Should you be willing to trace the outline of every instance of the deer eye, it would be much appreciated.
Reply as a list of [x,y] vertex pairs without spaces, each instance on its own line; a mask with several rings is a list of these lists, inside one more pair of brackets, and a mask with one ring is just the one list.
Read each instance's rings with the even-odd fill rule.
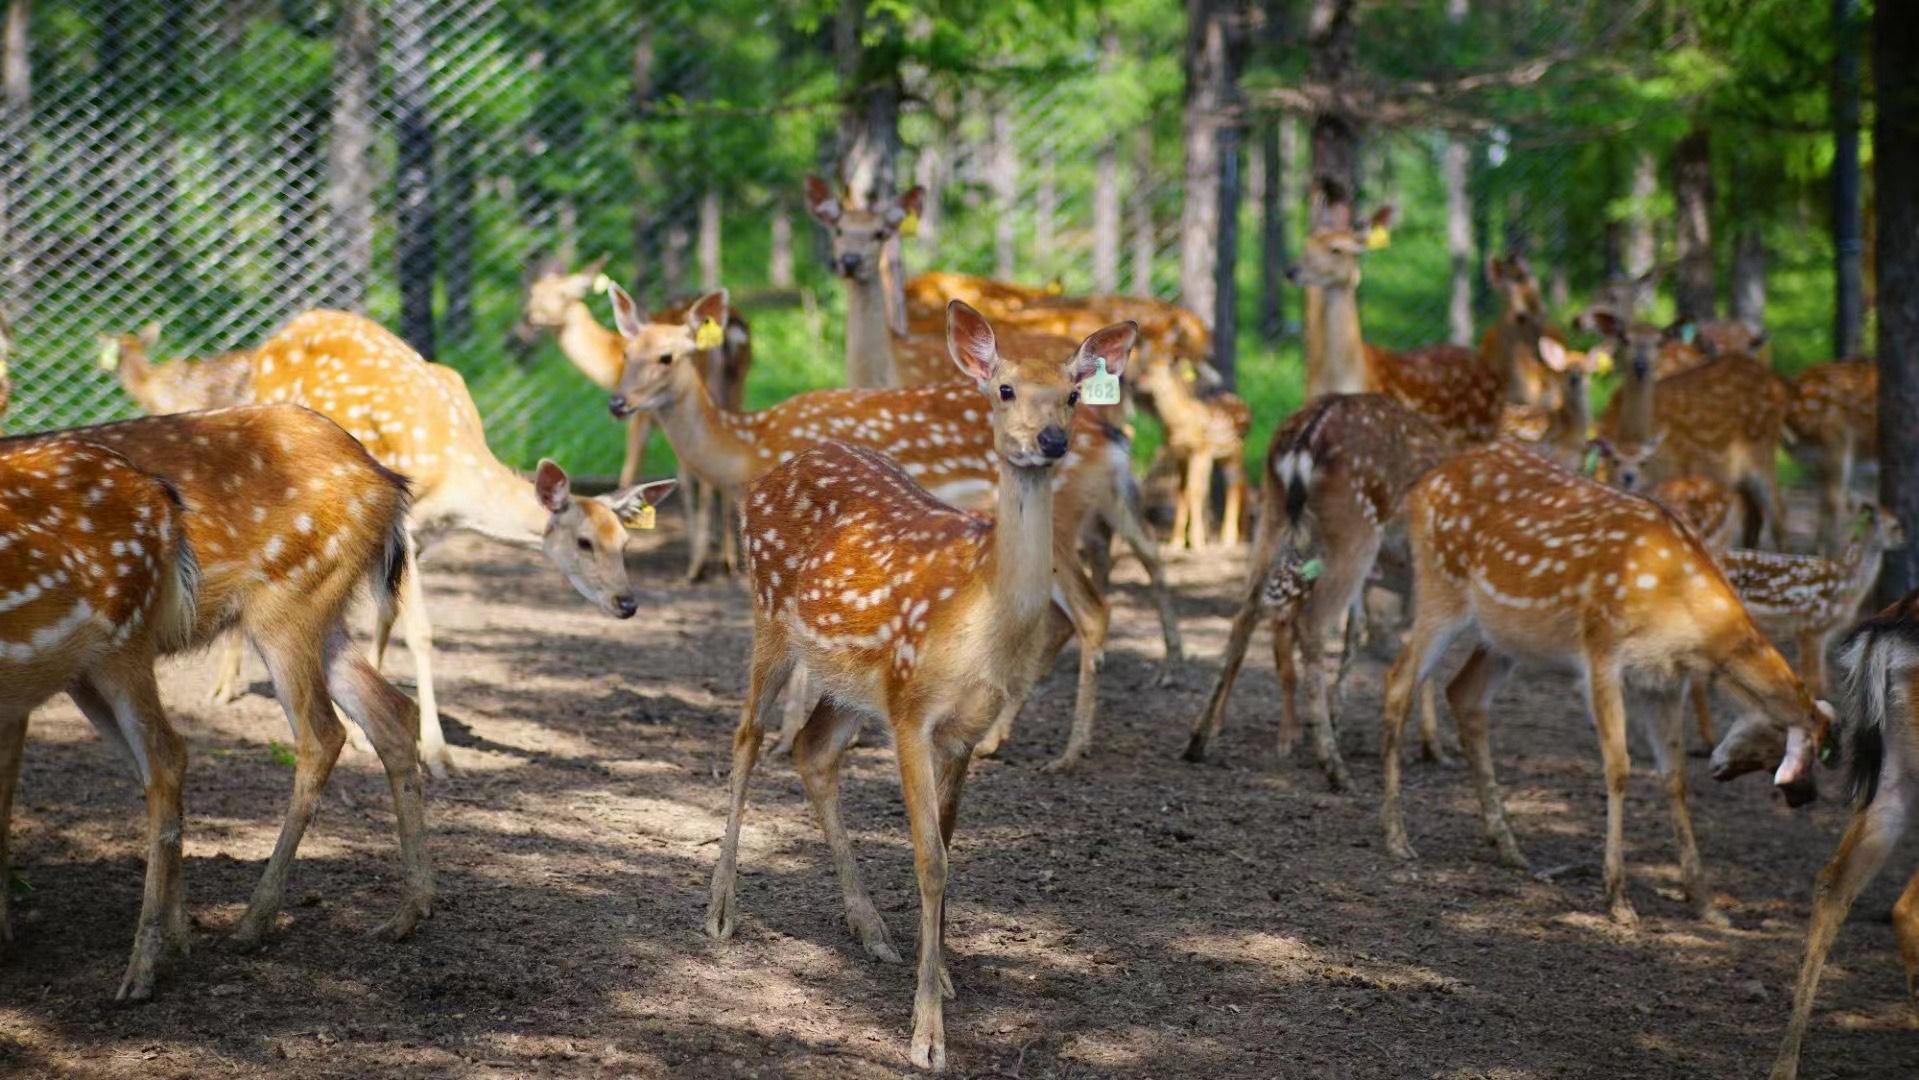
[[1075,390],[1070,392],[1067,399],[1067,403],[1069,407],[1076,406],[1080,399],[1079,391]]
[[670,365],[674,357],[670,354],[663,354],[658,357],[658,363],[662,365]]
[[592,552],[592,544],[590,540],[582,538],[577,541],[579,549],[584,552]]
[[1006,384],[999,385],[999,394],[1002,401],[1012,401],[1015,397],[1015,393],[1012,387]]

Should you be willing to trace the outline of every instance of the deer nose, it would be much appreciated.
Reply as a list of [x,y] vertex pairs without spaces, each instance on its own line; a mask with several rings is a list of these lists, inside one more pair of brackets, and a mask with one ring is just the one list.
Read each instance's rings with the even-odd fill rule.
[[1298,265],[1288,265],[1283,272],[1286,279],[1290,284],[1298,285],[1300,271]]
[[839,257],[840,270],[843,274],[850,275],[859,271],[863,262],[862,256],[855,254],[846,254]]
[[631,595],[623,594],[614,599],[615,612],[620,619],[629,619],[636,614],[638,607],[637,599]]
[[1065,431],[1057,425],[1049,425],[1041,430],[1037,440],[1042,453],[1051,460],[1063,457],[1067,451],[1068,441]]
[[610,396],[608,401],[609,409],[613,416],[617,418],[623,418],[632,411],[623,394],[615,393]]

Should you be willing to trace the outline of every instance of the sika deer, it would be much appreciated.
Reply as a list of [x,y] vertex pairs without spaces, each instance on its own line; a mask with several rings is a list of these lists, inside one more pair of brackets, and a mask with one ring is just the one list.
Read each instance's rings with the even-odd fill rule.
[[101,447],[52,439],[0,442],[0,673],[0,959],[11,949],[8,857],[11,810],[30,713],[54,694],[67,691],[107,741],[121,751],[144,790],[148,809],[146,881],[130,959],[115,998],[142,1001],[152,995],[158,966],[169,952],[185,952],[189,944],[181,866],[181,793],[186,748],[162,709],[153,668],[158,654],[181,648],[193,632],[199,569],[183,528],[179,496],[168,484],[133,467],[123,456]]
[[224,407],[252,402],[250,353],[240,349],[196,360],[179,359],[156,365],[149,360],[152,348],[157,344],[161,330],[160,323],[150,323],[135,333],[101,336],[101,367],[114,371],[125,392],[151,416]]
[[[1841,644],[1841,662],[1845,672],[1843,714],[1833,739],[1846,750],[1854,811],[1832,858],[1816,878],[1804,958],[1795,983],[1792,1013],[1770,1075],[1773,1080],[1794,1080],[1824,961],[1860,891],[1876,876],[1908,828],[1912,808],[1919,799],[1919,592],[1914,592],[1854,628]],[[1919,1009],[1919,874],[1913,875],[1893,909],[1892,920],[1907,979],[1909,998]]]
[[795,759],[834,857],[851,924],[870,954],[891,961],[898,956],[862,883],[838,809],[838,760],[866,715],[884,716],[892,730],[920,886],[919,960],[910,1060],[921,1068],[944,1069],[946,1057],[941,998],[953,992],[942,949],[948,857],[971,749],[1006,705],[1023,699],[1042,672],[1053,623],[1053,471],[1069,451],[1069,430],[1080,384],[1099,370],[1118,373],[1135,341],[1137,329],[1126,323],[1095,333],[1068,360],[1005,360],[984,317],[955,301],[948,332],[952,359],[976,384],[992,431],[999,473],[997,516],[990,521],[949,508],[917,484],[908,472],[874,451],[829,441],[805,450],[754,483],[744,508],[746,545],[754,599],[754,641],[748,691],[735,741],[728,821],[706,922],[708,933],[724,940],[736,929],[736,855],[747,786],[761,743],[761,723],[796,664],[812,670],[825,691],[795,746]]
[[924,191],[917,186],[880,205],[861,209],[849,206],[818,176],[806,177],[806,205],[816,221],[831,232],[832,265],[847,286],[846,384],[854,388],[884,388],[944,381],[931,373],[940,369],[914,364],[914,371],[906,371],[909,362],[927,359],[920,351],[909,357],[896,355],[896,341],[888,316],[882,268],[887,245],[902,234],[911,234],[919,214]]
[[[216,411],[170,415],[17,439],[25,445],[83,442],[113,449],[174,486],[184,500],[186,536],[201,565],[191,636],[168,650],[202,648],[229,630],[245,634],[264,659],[294,738],[296,753],[293,793],[279,839],[234,937],[244,947],[259,945],[281,905],[289,869],[345,737],[333,706],[337,704],[371,739],[393,792],[403,873],[401,905],[380,931],[392,941],[406,937],[430,911],[433,887],[425,849],[422,792],[416,748],[418,712],[413,703],[382,679],[345,635],[343,613],[363,582],[370,584],[377,609],[389,614],[402,587],[407,481],[376,463],[359,443],[326,417],[289,405],[254,405]],[[112,718],[80,701],[97,727],[106,728]]]
[[[881,451],[939,499],[967,509],[989,509],[999,476],[995,447],[981,424],[976,389],[962,381],[886,390],[836,389],[802,393],[767,409],[738,414],[716,406],[686,352],[642,351],[657,328],[643,321],[630,297],[617,288],[612,292],[617,322],[630,343],[626,373],[612,404],[614,412],[647,411],[656,415],[675,450],[697,476],[737,496],[750,484],[821,440],[835,439]],[[1076,543],[1088,518],[1106,522],[1126,540],[1147,570],[1162,622],[1168,669],[1179,662],[1182,646],[1156,548],[1134,517],[1131,503],[1130,442],[1122,430],[1101,421],[1091,406],[1076,411],[1068,454],[1054,477],[1059,490],[1054,557],[1061,599],[1081,646],[1078,701],[1067,749],[1051,766],[1065,769],[1089,751],[1095,714],[1095,673],[1107,626],[1108,610],[1081,566]],[[980,743],[983,750],[996,749],[1011,715]],[[1001,340],[1002,351],[1021,357],[1034,355]],[[782,731],[782,747],[798,732],[790,725]],[[804,720],[804,711],[788,714],[793,724]]]
[[1878,454],[1877,365],[1867,360],[1852,359],[1816,365],[1801,372],[1793,382],[1785,421],[1793,440],[1788,449],[1796,456],[1809,461],[1818,477],[1821,494],[1819,534],[1822,551],[1836,551],[1843,542],[1841,531],[1855,466],[1876,462]]
[[[1310,584],[1309,597],[1291,620],[1281,610],[1272,617],[1275,657],[1282,674],[1284,699],[1280,753],[1288,753],[1298,734],[1289,687],[1283,684],[1295,642],[1302,653],[1315,754],[1334,789],[1350,789],[1351,778],[1336,745],[1324,659],[1325,641],[1356,606],[1383,547],[1397,544],[1404,493],[1419,477],[1445,457],[1448,441],[1431,422],[1382,395],[1330,394],[1313,400],[1276,431],[1267,451],[1252,560],[1253,574],[1233,623],[1221,670],[1204,711],[1196,718],[1184,757],[1189,761],[1203,761],[1208,743],[1222,728],[1232,687],[1265,603],[1262,592],[1283,551],[1310,549],[1318,554],[1323,569]],[[1435,719],[1426,731],[1428,756],[1441,756]]]
[[1224,471],[1227,483],[1219,540],[1225,547],[1239,544],[1239,526],[1245,494],[1244,461],[1246,436],[1251,424],[1251,411],[1243,399],[1226,390],[1202,397],[1169,358],[1156,356],[1141,364],[1137,384],[1165,429],[1167,445],[1185,473],[1172,531],[1173,546],[1198,550],[1208,546],[1206,517],[1209,511],[1212,474],[1216,465]]
[[[360,440],[381,464],[406,473],[415,489],[404,552],[406,593],[400,609],[420,695],[422,758],[435,777],[444,777],[452,762],[438,716],[431,665],[431,628],[417,571],[416,534],[425,529],[462,528],[514,544],[539,547],[581,595],[617,618],[630,618],[638,609],[624,560],[627,527],[636,526],[676,485],[671,479],[636,485],[605,496],[574,499],[566,472],[551,461],[542,461],[531,483],[499,462],[488,448],[480,419],[460,375],[451,368],[429,363],[380,325],[352,313],[318,310],[297,317],[253,353],[255,391],[260,400],[299,403],[334,419]],[[374,631],[374,664],[383,658],[396,612],[383,607]],[[229,656],[227,672],[237,676],[238,656]]]
[[[1628,680],[1651,687],[1657,702],[1652,741],[1670,801],[1685,893],[1700,917],[1717,920],[1697,853],[1687,808],[1680,702],[1686,675],[1718,671],[1775,726],[1803,734],[1820,730],[1824,718],[1782,656],[1761,634],[1697,536],[1661,507],[1558,468],[1519,447],[1501,443],[1461,454],[1421,478],[1407,497],[1415,598],[1413,632],[1390,673],[1385,701],[1383,822],[1388,850],[1405,859],[1414,855],[1401,813],[1398,745],[1415,684],[1429,676],[1453,640],[1470,627],[1482,641],[1446,690],[1478,791],[1487,836],[1508,866],[1526,866],[1506,819],[1492,764],[1486,704],[1520,658],[1570,667],[1585,680],[1604,765],[1608,800],[1605,880],[1608,905],[1616,921],[1636,919],[1626,892],[1622,857],[1624,794],[1629,771],[1623,694]],[[1777,779],[1791,801],[1808,793],[1804,762],[1795,757]]]

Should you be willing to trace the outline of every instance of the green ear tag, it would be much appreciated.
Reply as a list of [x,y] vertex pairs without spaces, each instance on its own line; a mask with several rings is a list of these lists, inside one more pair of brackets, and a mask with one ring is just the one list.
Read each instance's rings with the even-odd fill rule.
[[1082,401],[1092,405],[1115,405],[1121,401],[1120,378],[1116,375],[1108,372],[1105,359],[1100,358],[1098,372],[1085,380],[1081,390]]
[[1301,564],[1298,569],[1299,577],[1308,582],[1315,581],[1322,573],[1324,568],[1322,560],[1316,557]]
[[1696,325],[1690,322],[1685,324],[1681,327],[1680,334],[1681,341],[1688,346],[1692,345],[1697,337],[1698,329]]
[[1818,759],[1823,765],[1832,766],[1837,762],[1838,750],[1835,740],[1829,737],[1822,742],[1818,752]]
[[1590,477],[1596,475],[1599,462],[1599,450],[1594,447],[1588,447],[1582,462],[1581,469],[1581,474]]

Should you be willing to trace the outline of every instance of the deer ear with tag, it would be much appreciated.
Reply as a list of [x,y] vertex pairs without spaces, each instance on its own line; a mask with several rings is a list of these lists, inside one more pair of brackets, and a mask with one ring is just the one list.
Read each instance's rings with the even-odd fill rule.
[[656,507],[677,488],[676,478],[641,483],[605,496],[606,504],[627,529],[650,530],[656,526]]

